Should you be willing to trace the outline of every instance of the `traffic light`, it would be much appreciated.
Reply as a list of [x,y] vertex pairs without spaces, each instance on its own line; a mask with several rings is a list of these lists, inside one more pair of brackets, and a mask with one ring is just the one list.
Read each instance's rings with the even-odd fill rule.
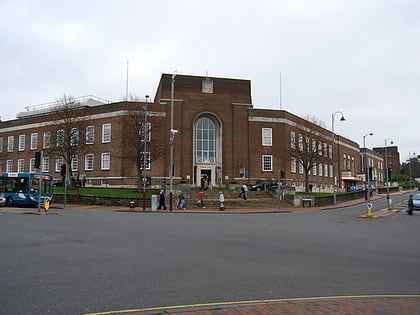
[[42,158],[42,152],[35,152],[35,166],[34,164],[35,169],[37,169],[41,168]]
[[62,164],[61,167],[61,176],[64,177],[66,176],[66,164]]

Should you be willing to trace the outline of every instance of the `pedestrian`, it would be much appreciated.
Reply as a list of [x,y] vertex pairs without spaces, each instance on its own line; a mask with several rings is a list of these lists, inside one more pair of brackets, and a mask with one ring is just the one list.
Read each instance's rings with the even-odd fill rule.
[[407,214],[410,215],[414,214],[413,213],[414,204],[413,201],[413,195],[409,195],[408,204]]
[[202,206],[200,207],[205,208],[204,197],[204,192],[202,191],[201,190],[198,194],[198,199],[196,203],[196,207]]
[[208,179],[209,178],[205,177],[204,182],[204,190],[207,191],[209,182],[208,183]]
[[178,196],[178,200],[177,209],[181,210],[185,210],[185,200],[184,196],[182,192],[180,192]]
[[220,191],[219,194],[219,209],[220,211],[224,211],[225,209],[225,204],[224,206],[225,199],[222,191]]
[[243,199],[246,200],[247,200],[248,196],[248,186],[245,184],[244,183],[242,187],[243,191]]
[[161,209],[166,210],[165,199],[165,195],[163,190],[161,190],[159,194],[159,204],[158,209]]
[[87,180],[85,176],[84,176],[82,180],[83,187],[86,187],[86,184]]

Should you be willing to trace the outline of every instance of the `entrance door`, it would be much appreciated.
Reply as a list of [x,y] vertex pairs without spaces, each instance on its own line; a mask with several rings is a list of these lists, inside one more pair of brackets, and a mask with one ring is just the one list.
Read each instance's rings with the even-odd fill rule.
[[211,183],[211,170],[206,169],[202,169],[201,172],[201,182],[205,181],[206,179],[207,181],[208,187]]

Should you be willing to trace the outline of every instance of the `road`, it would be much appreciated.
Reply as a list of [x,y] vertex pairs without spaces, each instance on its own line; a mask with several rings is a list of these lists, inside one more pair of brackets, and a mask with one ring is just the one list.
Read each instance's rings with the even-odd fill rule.
[[[366,213],[364,204],[335,210],[294,213],[250,214],[129,213],[96,211],[59,210],[59,215],[47,216],[0,214],[0,314],[78,314],[162,306],[249,300],[341,295],[382,294],[420,294],[420,274],[418,270],[420,258],[420,214],[409,216],[399,212],[380,219],[359,219],[358,215]],[[374,201],[374,210],[385,208],[385,199]],[[407,199],[407,195],[393,197],[395,206]]]

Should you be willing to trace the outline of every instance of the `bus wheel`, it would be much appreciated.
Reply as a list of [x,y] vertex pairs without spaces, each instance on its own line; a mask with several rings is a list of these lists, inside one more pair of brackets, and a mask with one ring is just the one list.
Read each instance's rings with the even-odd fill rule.
[[13,203],[13,199],[10,197],[9,196],[6,200],[6,205],[7,207],[11,207]]

